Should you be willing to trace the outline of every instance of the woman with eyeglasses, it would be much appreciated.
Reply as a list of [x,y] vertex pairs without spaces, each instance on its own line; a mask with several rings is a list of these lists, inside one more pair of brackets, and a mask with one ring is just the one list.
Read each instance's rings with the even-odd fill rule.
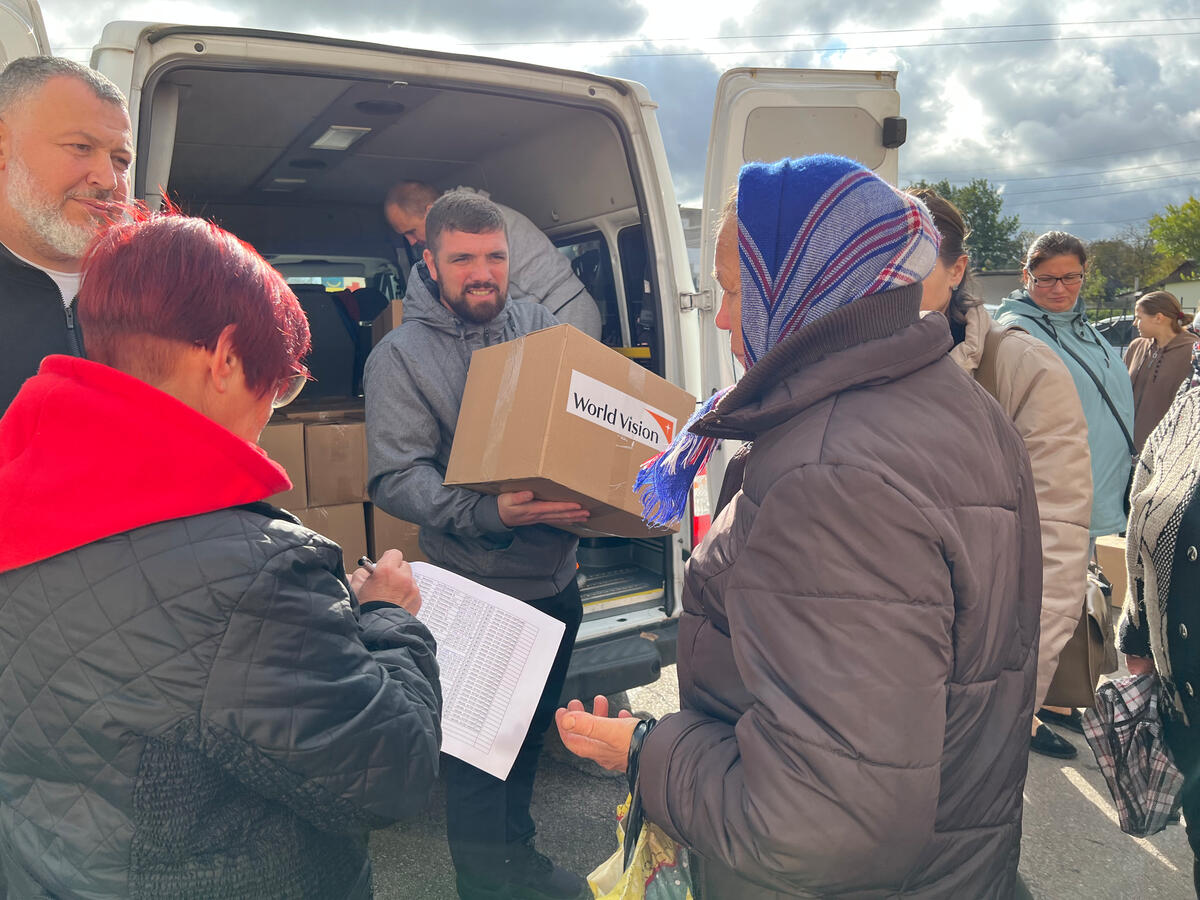
[[302,310],[283,278],[248,245],[209,222],[178,215],[141,216],[107,230],[87,254],[76,308],[89,358],[49,356],[0,420],[0,854],[11,896],[365,898],[372,894],[367,832],[423,808],[437,773],[441,701],[433,638],[414,616],[421,597],[398,550],[382,554],[373,575],[360,569],[348,580],[338,546],[263,500],[291,486],[287,475],[255,444],[273,409],[299,393],[311,336]]
[[[1054,231],[1039,236],[1030,246],[1023,269],[1024,288],[1008,295],[994,315],[999,325],[1019,327],[1047,344],[1064,362],[1073,379],[1086,418],[1093,494],[1089,530],[1093,550],[1096,537],[1123,532],[1126,523],[1125,502],[1134,451],[1133,437],[1134,408],[1132,387],[1128,372],[1119,354],[1088,321],[1084,302],[1080,297],[1088,257],[1082,241],[1069,233]],[[1041,720],[1083,733],[1078,711],[1045,706],[1036,713]]]

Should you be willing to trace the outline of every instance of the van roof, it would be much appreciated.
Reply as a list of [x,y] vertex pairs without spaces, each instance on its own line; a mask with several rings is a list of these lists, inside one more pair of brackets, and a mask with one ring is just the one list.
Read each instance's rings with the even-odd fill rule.
[[294,41],[303,43],[365,50],[453,62],[470,62],[493,65],[499,64],[513,68],[546,74],[588,79],[606,84],[624,96],[630,92],[628,83],[624,80],[587,72],[545,66],[504,58],[452,53],[310,34],[259,29],[221,26],[203,26],[122,22],[109,25],[139,25],[138,33],[151,44],[175,35],[212,35]]

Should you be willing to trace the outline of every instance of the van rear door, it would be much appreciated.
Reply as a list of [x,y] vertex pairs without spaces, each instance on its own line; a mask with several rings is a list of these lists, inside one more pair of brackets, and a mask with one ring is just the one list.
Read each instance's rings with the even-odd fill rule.
[[[700,335],[700,362],[703,398],[732,383],[741,372],[730,353],[728,335],[714,326],[721,294],[713,276],[716,225],[742,164],[752,161],[770,161],[819,153],[831,153],[856,159],[894,184],[898,169],[898,148],[904,141],[904,120],[899,118],[900,102],[895,72],[740,68],[726,71],[718,83],[706,170],[702,219],[699,297]],[[724,459],[733,449],[727,441],[709,465],[709,491],[715,501],[724,469]]]
[[48,55],[51,51],[38,0],[0,0],[0,69],[14,59],[26,56]]

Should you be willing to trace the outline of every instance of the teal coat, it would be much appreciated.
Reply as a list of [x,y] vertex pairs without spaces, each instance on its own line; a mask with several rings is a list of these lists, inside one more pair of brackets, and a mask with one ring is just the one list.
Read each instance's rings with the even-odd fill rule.
[[1124,497],[1131,469],[1131,455],[1121,427],[1090,377],[1063,347],[1067,347],[1085,361],[1107,391],[1130,434],[1133,430],[1134,410],[1132,387],[1128,372],[1118,353],[1087,320],[1082,298],[1071,311],[1057,313],[1044,310],[1036,305],[1025,290],[1017,290],[1004,300],[994,316],[1001,325],[1020,327],[1049,345],[1065,363],[1076,385],[1087,421],[1093,484],[1093,498],[1090,533],[1093,537],[1121,532],[1125,529]]

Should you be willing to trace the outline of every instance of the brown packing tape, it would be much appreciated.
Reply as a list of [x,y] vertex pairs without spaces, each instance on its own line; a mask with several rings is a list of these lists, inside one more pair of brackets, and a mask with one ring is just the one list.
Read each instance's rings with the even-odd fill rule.
[[480,461],[480,467],[484,477],[489,480],[495,476],[499,470],[499,458],[517,394],[521,365],[524,353],[524,343],[515,346],[506,359],[500,378],[494,406],[491,415],[491,432]]

